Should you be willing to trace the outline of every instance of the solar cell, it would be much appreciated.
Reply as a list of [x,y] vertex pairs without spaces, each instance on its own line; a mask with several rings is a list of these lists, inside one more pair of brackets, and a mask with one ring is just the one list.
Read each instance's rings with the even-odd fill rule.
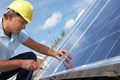
[[[84,65],[98,62],[104,60],[104,61],[115,57],[120,56],[120,18],[120,0],[95,0],[91,6],[86,11],[81,18],[80,17],[74,26],[74,29],[68,34],[67,34],[63,40],[57,47],[57,49],[64,49],[62,48],[69,50],[72,54],[74,59],[72,65],[73,69]],[[42,74],[41,73],[41,77],[45,77],[50,76],[63,71],[66,71],[66,68],[62,60],[62,62],[55,60],[57,59],[52,59],[48,65],[48,70],[44,70]],[[50,70],[52,71],[49,71]]]

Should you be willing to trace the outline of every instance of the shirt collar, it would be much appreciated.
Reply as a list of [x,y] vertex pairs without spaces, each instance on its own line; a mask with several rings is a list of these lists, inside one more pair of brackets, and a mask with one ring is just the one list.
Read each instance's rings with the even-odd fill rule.
[[0,18],[0,36],[6,36],[4,33],[2,25],[2,18]]
[[[2,25],[2,18],[0,18],[0,37],[9,37],[5,35]],[[11,40],[13,40],[14,34],[11,34]]]

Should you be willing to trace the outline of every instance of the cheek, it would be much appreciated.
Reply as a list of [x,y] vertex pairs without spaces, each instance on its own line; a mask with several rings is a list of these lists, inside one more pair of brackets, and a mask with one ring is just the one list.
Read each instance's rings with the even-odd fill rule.
[[17,29],[17,24],[12,22],[11,21],[10,28],[12,32]]
[[14,18],[16,17],[12,18],[11,23],[14,27],[15,24],[16,26],[18,22],[16,18]]
[[17,26],[20,26],[16,23],[18,22],[14,20],[11,22],[11,27],[13,28],[17,28]]

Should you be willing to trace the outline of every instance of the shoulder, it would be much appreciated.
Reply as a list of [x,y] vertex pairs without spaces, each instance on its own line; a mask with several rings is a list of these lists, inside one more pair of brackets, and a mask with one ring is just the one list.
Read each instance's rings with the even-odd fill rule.
[[18,35],[18,36],[20,40],[21,43],[22,41],[22,43],[26,41],[27,40],[29,36],[27,34],[23,29]]
[[17,35],[22,36],[27,35],[27,33],[23,30]]

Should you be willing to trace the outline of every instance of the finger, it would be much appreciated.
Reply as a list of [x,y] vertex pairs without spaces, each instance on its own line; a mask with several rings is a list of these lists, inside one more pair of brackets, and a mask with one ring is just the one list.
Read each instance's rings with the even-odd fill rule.
[[33,70],[32,65],[30,64],[28,64],[27,67],[28,70]]
[[33,70],[39,69],[39,65],[34,61],[32,64]]
[[72,55],[66,50],[61,51],[66,55],[68,55],[65,57],[72,59]]
[[69,51],[66,50],[59,50],[64,54],[65,54]]
[[68,52],[65,56],[67,62],[72,63],[73,59],[72,55],[69,53]]
[[67,50],[59,50],[58,49],[56,58],[60,60],[62,60],[61,56],[62,56],[66,58],[68,57],[64,54],[66,54],[69,55]]
[[34,70],[38,69],[37,68],[35,64],[32,64],[32,69]]
[[64,51],[57,51],[58,55],[59,57],[60,55],[60,57],[64,55],[65,53],[62,52]]
[[55,57],[59,60],[61,60],[63,59],[59,56]]
[[70,53],[66,53],[67,57],[70,59],[72,59],[72,55]]

